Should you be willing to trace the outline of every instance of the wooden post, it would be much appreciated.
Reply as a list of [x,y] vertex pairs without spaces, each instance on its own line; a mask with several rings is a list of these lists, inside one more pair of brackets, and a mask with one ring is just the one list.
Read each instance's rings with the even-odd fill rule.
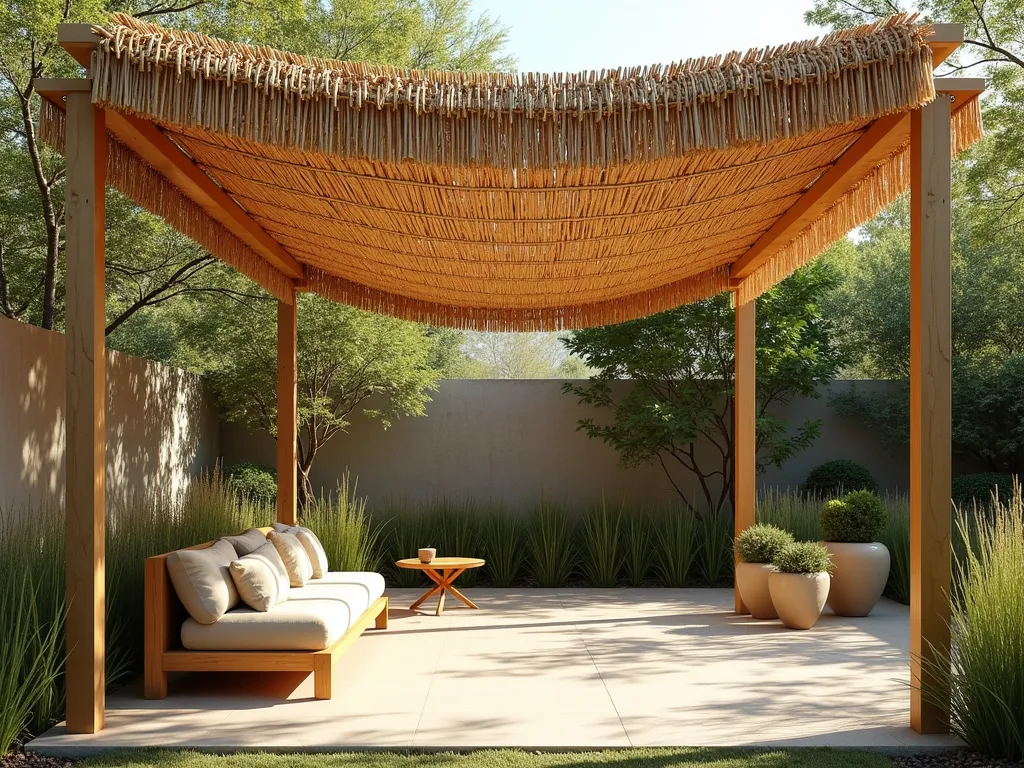
[[911,200],[910,333],[911,355],[910,390],[911,635],[911,726],[919,733],[948,733],[948,720],[941,702],[948,701],[949,693],[941,678],[930,673],[930,664],[950,651],[951,515],[951,225],[950,203],[951,139],[949,96],[940,92],[934,101],[911,114]]
[[66,168],[66,479],[65,499],[66,517],[67,660],[66,665],[66,720],[68,733],[95,733],[103,728],[105,701],[105,589],[104,557],[105,515],[105,297],[104,268],[106,143],[103,111],[92,106],[89,80],[81,80],[67,93]]
[[[734,428],[734,529],[736,536],[755,523],[756,444],[755,427],[756,411],[755,372],[756,326],[756,304],[752,301],[740,304],[737,300],[735,314],[735,334],[734,347],[735,359]],[[749,613],[740,598],[738,589],[734,587],[735,609],[738,614]]]
[[291,304],[279,300],[277,317],[278,333],[278,359],[277,472],[278,478],[277,521],[289,525],[297,525],[297,308],[296,297],[293,290]]

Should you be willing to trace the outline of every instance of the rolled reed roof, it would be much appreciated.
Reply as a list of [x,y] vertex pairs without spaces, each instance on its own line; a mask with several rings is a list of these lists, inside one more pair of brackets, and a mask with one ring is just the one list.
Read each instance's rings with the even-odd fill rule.
[[[359,307],[430,323],[486,330],[555,330],[623,321],[713,295],[728,287],[730,267],[882,116],[908,111],[934,98],[928,31],[907,17],[831,34],[824,39],[667,65],[558,75],[416,71],[311,58],[164,28],[119,14],[101,30],[102,40],[93,55],[93,102],[152,121],[304,268],[309,290]],[[290,294],[289,280],[211,218],[126,147],[110,142],[108,181],[282,298]],[[746,279],[744,300],[767,289],[888,203],[907,187],[905,144],[865,173],[864,178]],[[954,124],[957,149],[978,137],[980,126],[976,108]],[[62,142],[62,113],[48,108],[43,130],[55,144]]]

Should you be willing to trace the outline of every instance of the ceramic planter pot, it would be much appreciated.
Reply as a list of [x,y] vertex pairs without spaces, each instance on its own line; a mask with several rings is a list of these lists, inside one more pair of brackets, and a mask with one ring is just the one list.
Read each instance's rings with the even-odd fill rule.
[[769,589],[768,578],[773,569],[770,564],[762,563],[749,563],[740,561],[736,563],[735,572],[736,585],[743,603],[753,618],[766,620],[778,618],[778,614],[774,606]]
[[832,580],[827,602],[835,614],[847,617],[863,617],[868,615],[879,599],[886,585],[890,568],[890,553],[884,545],[878,542],[864,543],[820,542],[831,554],[833,566]]
[[830,576],[827,572],[809,573],[787,573],[774,571],[769,574],[769,589],[773,604],[785,626],[792,629],[810,629],[817,621],[822,611],[829,593]]
[[420,548],[418,551],[418,557],[421,563],[428,564],[433,560],[436,555],[436,548]]

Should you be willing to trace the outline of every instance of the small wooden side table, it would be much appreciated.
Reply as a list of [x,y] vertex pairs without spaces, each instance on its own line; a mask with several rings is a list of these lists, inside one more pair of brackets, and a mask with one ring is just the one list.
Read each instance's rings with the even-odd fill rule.
[[429,563],[423,563],[417,558],[404,559],[396,562],[396,567],[423,571],[431,580],[435,582],[435,586],[411,605],[409,610],[415,610],[433,595],[439,594],[436,612],[437,617],[443,614],[446,593],[450,593],[460,600],[470,608],[477,609],[478,607],[453,586],[454,580],[466,570],[483,566],[486,562],[482,559],[458,557],[439,557],[434,559]]

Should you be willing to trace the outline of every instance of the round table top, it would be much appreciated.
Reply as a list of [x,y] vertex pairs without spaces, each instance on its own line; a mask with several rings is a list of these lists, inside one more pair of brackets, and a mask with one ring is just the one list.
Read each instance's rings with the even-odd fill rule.
[[426,570],[429,569],[463,569],[480,567],[485,564],[485,560],[476,558],[456,557],[436,557],[429,563],[423,563],[417,558],[409,558],[396,561],[396,565],[401,568]]

